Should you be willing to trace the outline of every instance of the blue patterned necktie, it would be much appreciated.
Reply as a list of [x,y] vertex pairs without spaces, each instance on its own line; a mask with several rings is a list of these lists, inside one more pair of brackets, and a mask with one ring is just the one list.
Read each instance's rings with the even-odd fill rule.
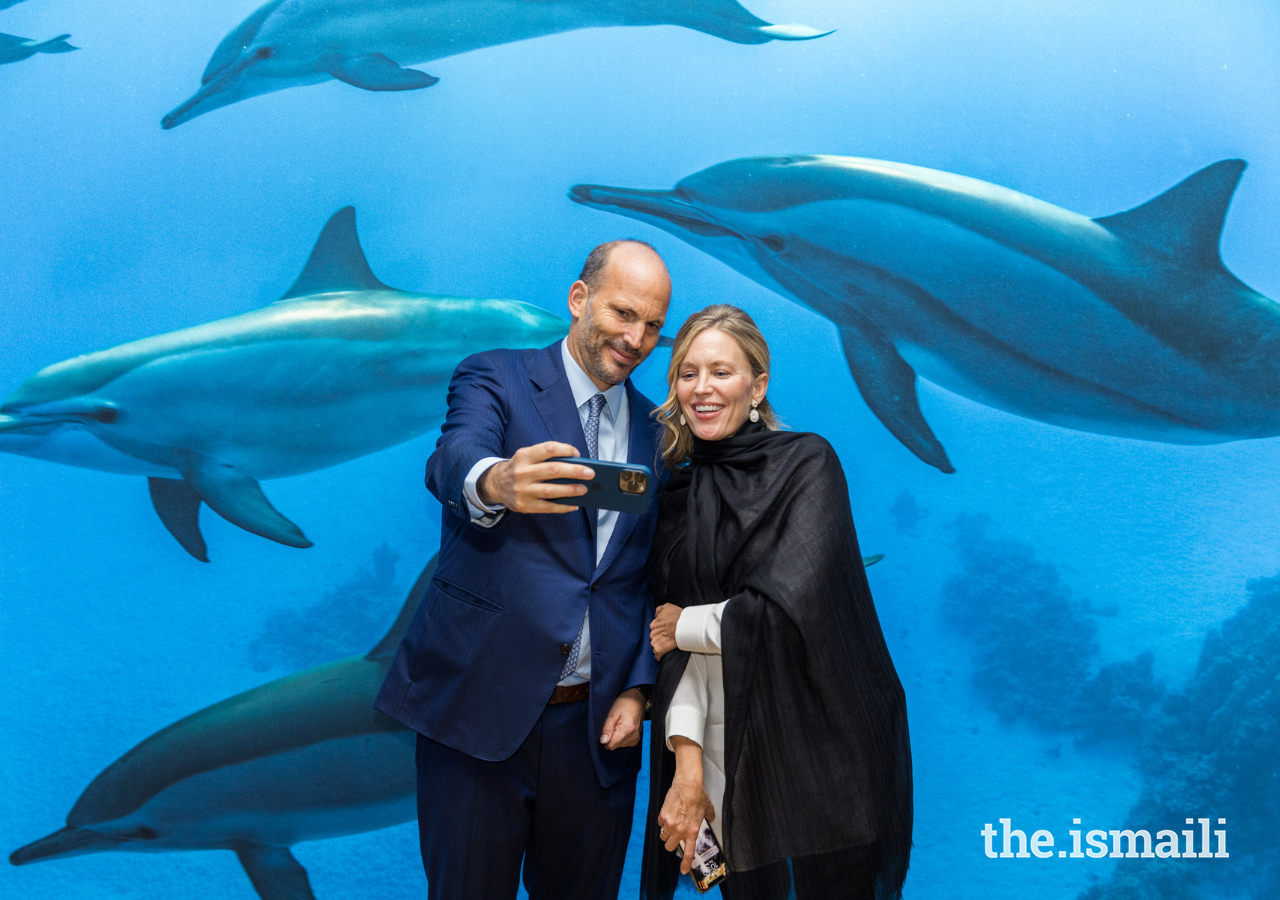
[[[589,412],[584,428],[589,458],[599,459],[598,438],[601,412],[606,403],[606,399],[602,393],[597,393],[588,400]],[[573,643],[571,651],[565,662],[560,678],[562,681],[576,670],[582,643],[582,627],[581,623],[578,632]]]
[[584,428],[589,458],[599,459],[598,438],[601,412],[606,403],[606,397],[601,393],[597,393],[588,400],[589,412]]

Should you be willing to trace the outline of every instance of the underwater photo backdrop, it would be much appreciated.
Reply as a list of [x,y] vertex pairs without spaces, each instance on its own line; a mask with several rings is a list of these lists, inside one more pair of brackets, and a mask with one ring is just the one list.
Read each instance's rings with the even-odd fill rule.
[[[412,735],[372,713],[372,697],[438,547],[440,507],[421,484],[455,364],[478,349],[547,346],[567,330],[566,294],[591,246],[630,235],[655,244],[675,284],[666,333],[711,302],[747,308],[772,344],[771,402],[789,427],[823,434],[842,457],[864,553],[883,555],[867,575],[909,704],[917,821],[906,898],[1274,898],[1280,885],[1272,846],[1280,809],[1280,298],[1280,6],[1261,0],[819,2],[815,0],[383,0],[89,4],[79,0],[0,1],[0,322],[0,672],[6,700],[1,713],[0,897],[424,897],[412,803]],[[665,349],[635,377],[650,399],[665,397]],[[638,896],[638,826],[620,897]]]

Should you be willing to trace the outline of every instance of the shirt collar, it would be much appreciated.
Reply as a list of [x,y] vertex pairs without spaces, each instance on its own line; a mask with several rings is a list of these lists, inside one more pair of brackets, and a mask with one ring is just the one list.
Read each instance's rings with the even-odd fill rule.
[[621,405],[625,398],[625,382],[611,386],[607,391],[601,391],[573,357],[568,348],[566,338],[561,343],[561,355],[576,407],[581,408],[597,393],[603,393],[606,400],[606,408],[610,421],[615,421]]

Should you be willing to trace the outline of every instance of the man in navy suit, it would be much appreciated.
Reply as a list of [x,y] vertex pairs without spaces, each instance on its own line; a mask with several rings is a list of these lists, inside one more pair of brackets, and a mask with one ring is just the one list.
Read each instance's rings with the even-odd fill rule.
[[643,241],[617,241],[595,248],[567,296],[573,323],[566,340],[537,351],[497,350],[468,357],[457,367],[450,386],[447,419],[427,469],[426,485],[443,505],[441,549],[436,574],[401,644],[376,703],[378,709],[417,732],[418,804],[421,849],[432,900],[503,900],[515,897],[521,872],[532,900],[616,899],[631,827],[643,716],[657,667],[646,640],[653,609],[647,569],[656,517],[656,498],[643,516],[551,503],[553,498],[584,494],[586,485],[547,483],[555,478],[591,478],[591,469],[547,459],[580,456],[645,464],[659,473],[654,405],[633,386],[628,376],[657,344],[670,298],[670,278],[660,256]]

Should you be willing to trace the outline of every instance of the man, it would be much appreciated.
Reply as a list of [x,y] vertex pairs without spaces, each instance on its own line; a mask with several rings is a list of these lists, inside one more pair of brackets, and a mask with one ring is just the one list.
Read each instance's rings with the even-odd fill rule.
[[670,276],[653,247],[638,241],[617,241],[593,249],[567,299],[573,321],[567,339],[537,351],[494,350],[464,359],[452,377],[446,423],[427,468],[427,486],[444,506],[439,566],[380,692],[376,708],[418,732],[417,762],[420,842],[432,900],[503,900],[516,897],[522,862],[525,887],[533,900],[616,898],[630,832],[643,716],[657,666],[645,639],[653,610],[646,569],[656,520],[656,499],[644,516],[589,510],[550,501],[586,493],[585,484],[548,484],[556,478],[591,478],[591,469],[547,460],[578,456],[658,466],[653,406],[630,382],[629,375],[657,345],[670,297]]

